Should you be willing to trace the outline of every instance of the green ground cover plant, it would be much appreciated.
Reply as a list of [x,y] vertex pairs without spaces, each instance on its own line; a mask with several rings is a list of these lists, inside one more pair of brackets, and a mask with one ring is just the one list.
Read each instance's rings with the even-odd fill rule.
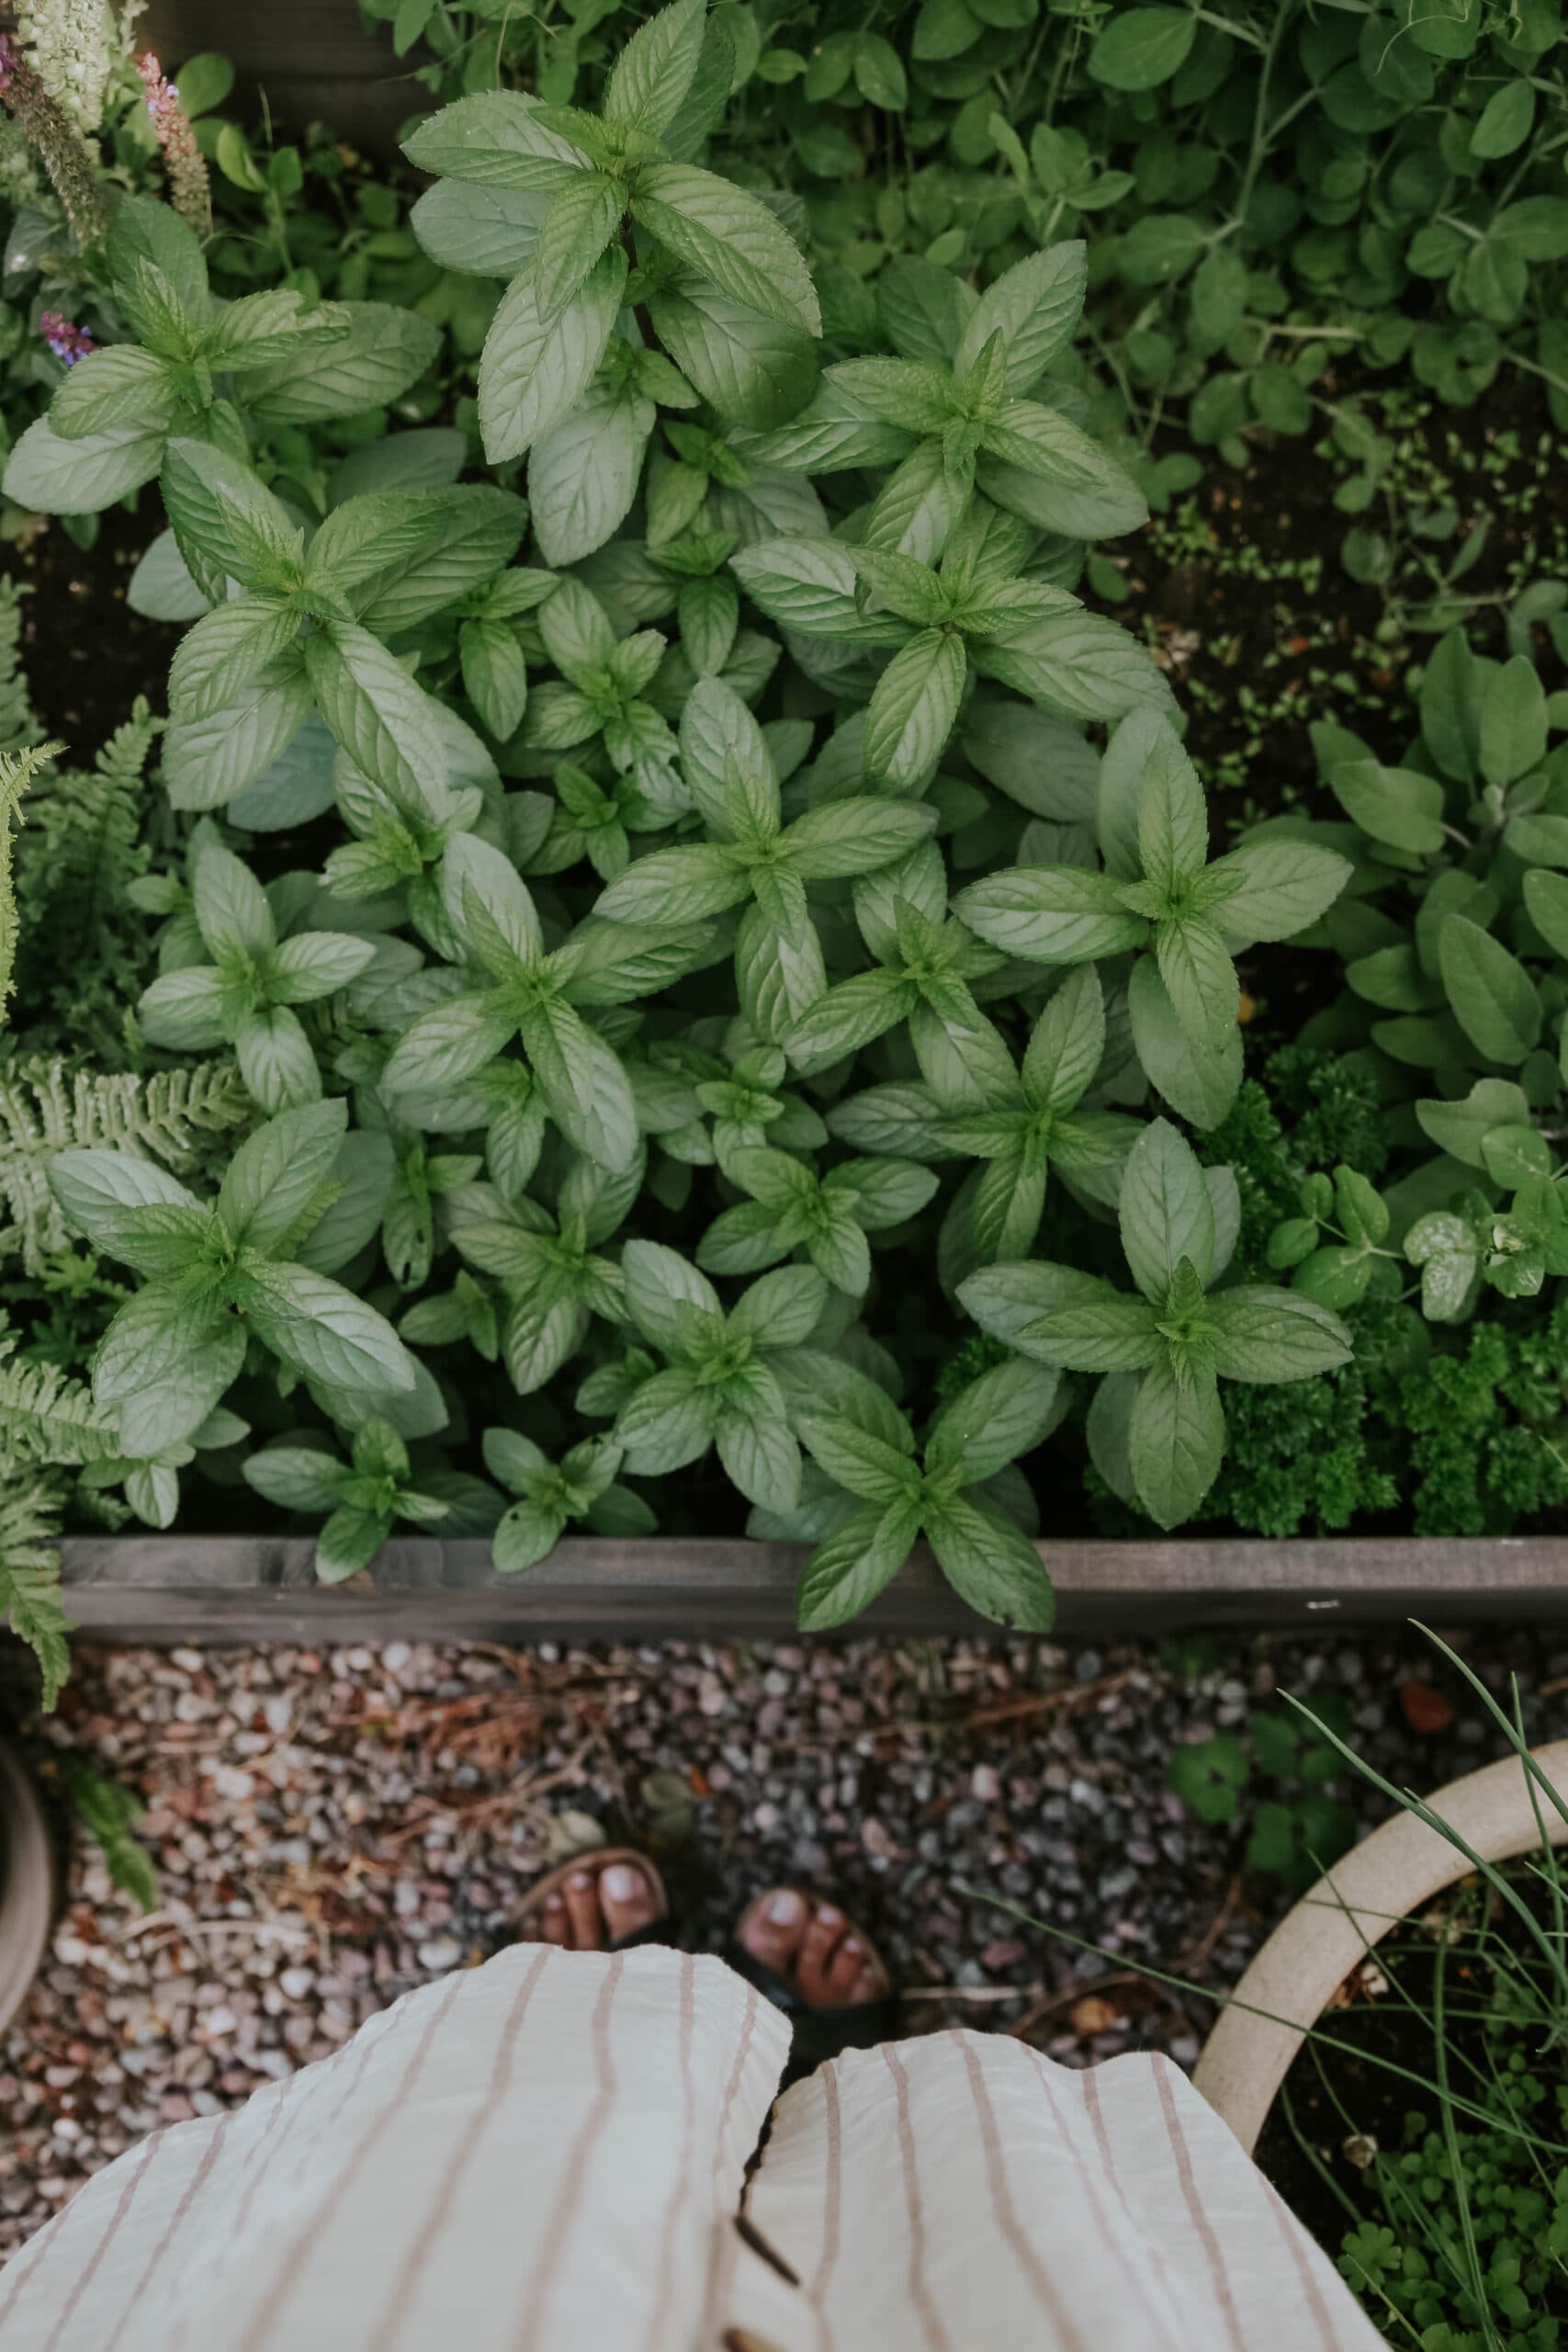
[[1168,1784],[1198,1819],[1210,1824],[1229,1824],[1248,1814],[1244,1864],[1300,1894],[1355,1843],[1359,1826],[1356,1816],[1327,1784],[1340,1781],[1345,1769],[1341,1753],[1319,1732],[1319,1723],[1345,1740],[1353,1731],[1349,1703],[1328,1693],[1316,1709],[1316,1720],[1304,1722],[1286,1709],[1253,1710],[1244,1730],[1221,1730],[1173,1748],[1168,1764]]
[[[1115,0],[921,0],[866,11],[790,4],[718,7],[733,53],[734,106],[727,130],[741,176],[787,188],[804,209],[814,249],[832,263],[831,308],[847,323],[874,315],[860,289],[900,254],[998,271],[1053,236],[1086,234],[1094,254],[1093,345],[1143,435],[1172,401],[1190,401],[1193,440],[1235,454],[1257,427],[1294,435],[1311,428],[1313,384],[1327,358],[1353,350],[1375,368],[1404,367],[1450,403],[1475,401],[1506,366],[1540,373],[1559,402],[1568,397],[1560,267],[1568,254],[1562,25],[1556,0],[1492,9],[1389,0],[1355,9],[1225,0],[1210,8]],[[449,99],[495,87],[529,87],[556,106],[592,99],[632,17],[601,0],[531,14],[443,0],[372,0],[416,82]]]
[[[325,143],[269,147],[204,114],[149,181],[90,157],[103,220],[78,255],[95,331],[52,360],[49,407],[17,434],[3,484],[16,512],[135,533],[130,613],[184,635],[90,767],[45,747],[19,660],[27,599],[0,598],[0,741],[21,823],[8,922],[17,995],[0,1080],[5,1603],[57,1683],[65,1666],[56,1528],[248,1522],[258,1496],[316,1533],[322,1577],[354,1575],[399,1525],[491,1540],[503,1571],[531,1567],[571,1528],[624,1535],[728,1525],[809,1544],[801,1623],[837,1626],[874,1599],[919,1538],[982,1615],[1036,1631],[1052,1623],[1034,1462],[1102,1524],[1168,1529],[1210,1517],[1281,1533],[1406,1510],[1424,1532],[1487,1532],[1562,1503],[1560,1035],[1568,1001],[1562,707],[1534,665],[1561,614],[1537,597],[1506,663],[1443,637],[1420,678],[1420,739],[1396,768],[1341,725],[1319,726],[1320,795],[1241,833],[1212,823],[1168,667],[1099,603],[1094,549],[1145,520],[1147,474],[1096,430],[1079,355],[1104,268],[1064,208],[987,252],[891,249],[855,280],[746,137],[743,11],[677,0],[548,89],[467,86],[409,133],[425,186],[407,220]],[[1240,1012],[1273,974],[1297,974],[1311,1020],[1247,1057]],[[211,227],[177,179],[212,149]],[[375,232],[322,248],[345,203]]]

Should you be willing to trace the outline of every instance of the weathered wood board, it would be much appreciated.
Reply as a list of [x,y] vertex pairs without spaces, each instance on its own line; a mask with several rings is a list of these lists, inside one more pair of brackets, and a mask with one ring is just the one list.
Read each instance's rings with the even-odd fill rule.
[[[540,1567],[522,1577],[498,1577],[485,1543],[405,1538],[389,1543],[374,1570],[336,1588],[315,1583],[310,1539],[150,1535],[71,1538],[62,1545],[67,1606],[87,1634],[159,1642],[424,1638],[498,1639],[784,1636],[794,1629],[794,1588],[806,1548],[728,1539],[566,1540]],[[1058,1589],[1062,1636],[1155,1632],[1203,1624],[1330,1630],[1339,1623],[1416,1618],[1441,1625],[1504,1619],[1526,1624],[1568,1620],[1568,1538],[1481,1541],[1056,1542],[1044,1548]],[[862,1631],[908,1634],[987,1631],[919,1554],[862,1620]]]

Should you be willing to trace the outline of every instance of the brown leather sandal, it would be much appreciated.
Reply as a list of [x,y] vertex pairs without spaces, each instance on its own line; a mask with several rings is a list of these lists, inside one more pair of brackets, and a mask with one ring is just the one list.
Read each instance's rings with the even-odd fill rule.
[[517,1941],[539,1940],[545,1907],[550,1896],[562,1892],[570,1878],[585,1871],[596,1880],[604,1870],[617,1863],[630,1863],[645,1878],[659,1906],[658,1915],[648,1926],[603,1948],[614,1951],[665,1939],[660,1931],[667,1927],[670,1914],[669,1901],[662,1877],[654,1862],[638,1849],[625,1846],[590,1849],[575,1856],[552,1870],[531,1887],[514,1919]]

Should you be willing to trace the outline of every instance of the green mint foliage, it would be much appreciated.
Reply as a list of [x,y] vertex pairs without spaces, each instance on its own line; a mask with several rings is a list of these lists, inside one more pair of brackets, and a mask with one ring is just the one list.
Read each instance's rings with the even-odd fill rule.
[[749,1286],[728,1312],[705,1275],[663,1244],[633,1240],[621,1254],[626,1316],[662,1367],[633,1381],[615,1415],[614,1439],[630,1475],[653,1476],[687,1466],[715,1448],[731,1482],[747,1498],[766,1510],[788,1514],[798,1501],[802,1464],[795,1424],[818,1376],[826,1400],[842,1385],[842,1375],[810,1346],[828,1303],[829,1283],[814,1267],[794,1265],[765,1274]]
[[[419,208],[446,264],[493,273],[497,209],[514,229],[516,268],[496,311],[480,359],[478,410],[487,455],[493,465],[544,446],[547,481],[559,468],[562,452],[548,446],[593,382],[626,304],[644,309],[674,372],[728,422],[754,425],[773,421],[779,390],[808,389],[821,311],[806,261],[777,213],[742,187],[690,161],[722,113],[733,71],[733,49],[719,19],[707,20],[705,0],[676,0],[632,35],[608,77],[598,113],[542,104],[513,92],[478,92],[427,119],[406,142],[410,160],[440,180]],[[573,436],[569,463],[593,468],[602,454],[623,478],[628,439],[639,461],[669,371],[637,369],[624,379],[627,394]],[[602,510],[599,545],[626,512],[613,489]]]
[[1106,1051],[1106,1016],[1102,987],[1093,965],[1072,971],[1049,1000],[1009,1081],[990,1088],[985,1106],[951,1114],[931,1087],[905,1084],[872,1088],[832,1107],[827,1123],[834,1136],[854,1146],[899,1151],[914,1159],[938,1162],[959,1157],[981,1162],[953,1194],[940,1232],[938,1263],[942,1283],[951,1292],[977,1266],[1022,1256],[1032,1248],[1045,1211],[1052,1170],[1079,1201],[1114,1206],[1128,1153],[1141,1130],[1135,1119],[1098,1105]]
[[1043,1634],[1055,1623],[1055,1594],[1037,1549],[998,1500],[986,1491],[1018,1456],[1032,1451],[1059,1417],[1056,1374],[1015,1358],[986,1374],[940,1409],[919,1456],[909,1423],[897,1411],[880,1416],[879,1427],[865,1427],[852,1417],[803,1419],[800,1436],[813,1461],[833,1487],[855,1500],[807,1560],[801,1580],[800,1622],[805,1630],[828,1630],[856,1616],[892,1579],[922,1533],[949,1583],[982,1616]]
[[1241,1040],[1235,1016],[1240,992],[1232,956],[1241,947],[1292,937],[1319,921],[1349,880],[1348,862],[1330,847],[1287,836],[1256,837],[1211,862],[1202,787],[1168,720],[1152,711],[1123,718],[1100,765],[1095,808],[1096,834],[1104,866],[1030,865],[982,879],[959,893],[954,910],[977,935],[1008,956],[1055,966],[1134,955],[1126,998],[1135,1046],[1151,1080],[1179,1114],[1205,1127],[1217,1124],[1233,1103],[1242,1075]]
[[305,933],[280,944],[266,893],[240,858],[215,842],[203,846],[195,862],[191,911],[210,963],[192,963],[161,975],[145,991],[137,1011],[149,1043],[181,1052],[224,1046],[231,1047],[249,1091],[261,1109],[271,1114],[320,1098],[322,1081],[310,1041],[294,1009],[333,994],[367,968],[374,956],[373,941],[326,931]]
[[116,205],[105,251],[110,289],[130,337],[90,353],[69,370],[44,416],[24,433],[5,467],[6,496],[41,512],[78,514],[100,510],[156,477],[172,443],[186,438],[243,462],[255,436],[283,424],[350,414],[399,397],[434,358],[439,332],[413,313],[368,303],[310,303],[297,289],[275,287],[219,307],[211,293],[201,243],[176,213],[150,197],[130,197]]
[[439,1530],[450,1515],[448,1502],[436,1491],[423,1491],[412,1482],[408,1450],[395,1429],[385,1419],[372,1413],[355,1431],[348,1462],[317,1446],[272,1445],[253,1453],[243,1465],[246,1481],[259,1495],[288,1510],[328,1514],[315,1547],[317,1575],[325,1582],[340,1582],[369,1565],[399,1521]]
[[[1284,9],[1279,27],[1111,6],[1067,46],[1048,97],[1009,78],[1026,31],[931,0],[877,30],[833,25],[794,63],[786,27],[679,0],[643,25],[487,38],[409,141],[431,185],[408,232],[386,213],[400,302],[370,302],[369,255],[285,266],[287,187],[236,132],[215,142],[225,186],[263,204],[278,240],[247,262],[133,194],[102,252],[104,331],[12,456],[12,495],[78,515],[156,482],[166,522],[137,569],[135,607],[184,625],[163,723],[141,707],[96,773],[38,795],[42,830],[18,846],[22,972],[99,891],[38,1051],[77,1046],[225,1108],[177,1167],[131,1123],[40,1140],[0,1164],[29,1259],[55,1286],[1,1398],[36,1528],[61,1509],[167,1525],[187,1471],[299,1472],[280,1507],[324,1519],[322,1573],[352,1574],[399,1523],[494,1537],[503,1566],[541,1560],[567,1528],[637,1532],[647,1519],[622,1477],[680,1477],[702,1513],[737,1488],[758,1532],[811,1539],[807,1615],[838,1623],[922,1532],[958,1589],[1005,1623],[1049,1622],[1021,1457],[1047,1439],[1085,1372],[1095,1475],[1163,1525],[1215,1505],[1264,1512],[1267,1444],[1336,1430],[1278,1512],[1374,1510],[1413,1476],[1428,1512],[1500,1518],[1551,1487],[1555,1375],[1522,1354],[1563,1250],[1556,1156],[1568,859],[1555,702],[1526,655],[1485,664],[1450,638],[1426,665],[1419,740],[1396,769],[1337,729],[1320,745],[1339,818],[1284,820],[1214,843],[1165,673],[1077,591],[1087,542],[1136,526],[1152,473],[1103,449],[1078,354],[1131,285],[1145,317],[1113,324],[1126,389],[1196,395],[1223,360],[1250,417],[1295,431],[1320,359],[1281,363],[1269,276],[1313,232],[1277,223],[1261,263],[1253,203],[1280,205],[1275,111],[1292,72],[1393,95],[1385,67]],[[1235,959],[1280,940],[1348,967],[1348,991],[1300,1048],[1284,1152],[1243,1080]],[[1503,1336],[1464,1499],[1423,1450],[1445,1365],[1476,1369],[1445,1326],[1479,1310]],[[1478,167],[1513,124],[1478,117],[1519,62],[1488,38],[1459,73]],[[834,146],[865,113],[919,130],[893,186]],[[823,1452],[848,1430],[908,1465],[879,1501]],[[1108,158],[1172,109],[1217,167],[1156,149],[1135,173]],[[972,1385],[1018,1440],[997,1462],[951,1418]],[[1424,98],[1396,115],[1413,149],[1450,146]],[[19,1611],[47,1549],[19,1535],[9,1589]],[[918,1385],[945,1351],[944,1416],[924,1424]],[[485,1429],[491,1486],[443,1452]],[[901,1293],[928,1309],[932,1339],[910,1350]],[[1229,388],[1202,432],[1235,443]],[[526,53],[530,92],[491,85]]]
[[414,1363],[383,1316],[291,1254],[330,1215],[345,1142],[346,1105],[327,1101],[281,1114],[258,1129],[234,1155],[215,1203],[204,1203],[162,1169],[120,1152],[84,1149],[62,1152],[49,1167],[50,1186],[70,1223],[101,1250],[143,1276],[143,1284],[110,1322],[94,1361],[93,1395],[97,1406],[118,1409],[122,1451],[139,1456],[190,1438],[209,1418],[254,1345],[295,1374],[373,1408],[372,1400],[415,1385]]
[[[105,497],[157,476],[169,529],[149,554],[144,598],[190,623],[172,664],[160,773],[175,821],[128,887],[157,944],[135,997],[138,1036],[159,1053],[231,1053],[260,1123],[210,1197],[130,1155],[66,1149],[49,1179],[65,1225],[141,1279],[94,1352],[92,1408],[107,1424],[97,1453],[164,1498],[234,1382],[266,1427],[301,1385],[323,1421],[250,1457],[284,1507],[325,1510],[321,1572],[352,1574],[395,1522],[444,1499],[446,1470],[419,1453],[452,1418],[440,1378],[408,1350],[470,1347],[539,1409],[561,1485],[520,1493],[546,1519],[582,1517],[612,1450],[634,1478],[717,1460],[755,1510],[786,1517],[801,1507],[803,1421],[834,1410],[884,1422],[895,1375],[858,1314],[877,1312],[877,1247],[918,1246],[949,1154],[978,1160],[977,1182],[941,1214],[947,1283],[1035,1238],[1049,1167],[1096,1214],[1116,1201],[1145,1084],[1128,1038],[1124,969],[1038,988],[950,909],[946,836],[982,812],[1002,857],[1036,824],[1082,824],[1099,761],[1083,729],[1169,705],[1149,656],[1073,594],[1076,540],[1138,519],[1138,492],[1066,413],[1056,376],[1085,299],[1084,254],[1073,242],[1023,257],[982,293],[936,271],[910,288],[898,356],[817,364],[818,297],[780,212],[696,161],[734,74],[728,33],[680,0],[626,44],[592,112],[497,91],[474,94],[419,127],[410,151],[438,175],[415,223],[443,265],[495,270],[499,219],[514,247],[479,369],[479,421],[492,464],[527,457],[528,503],[504,484],[468,483],[440,431],[390,436],[329,471],[297,428],[386,402],[408,383],[406,344],[365,361],[355,306],[211,298],[201,251],[154,206],[116,215],[125,336],[68,377],[36,450],[106,437]],[[868,1077],[919,1071],[923,1130],[847,1154],[817,1102],[878,1107],[850,1066],[869,1052]],[[581,1412],[613,1424],[607,1452],[555,1443],[553,1391],[575,1362]],[[269,844],[329,820],[317,873],[278,871]],[[657,1238],[666,1207],[694,1210],[694,1264]],[[721,1019],[690,1017],[721,973]],[[1034,996],[1015,1036],[1010,991]]]
[[[1562,22],[1552,6],[1422,11],[1388,0],[1359,11],[1317,9],[1303,0],[1231,0],[1206,12],[1130,0],[1054,12],[1049,40],[1028,6],[907,0],[867,22],[832,7],[811,15],[729,17],[731,103],[709,146],[712,159],[793,208],[813,255],[827,322],[878,312],[886,293],[925,265],[1000,273],[1038,246],[1081,236],[1090,241],[1093,326],[1138,430],[1185,401],[1190,436],[1239,463],[1254,433],[1303,435],[1314,426],[1313,389],[1332,359],[1404,367],[1444,401],[1474,402],[1511,361],[1563,381],[1561,295],[1568,216],[1561,193]],[[563,22],[502,17],[455,0],[373,0],[401,50],[426,43],[420,79],[449,100],[525,86],[554,107],[587,107],[604,90],[630,14],[583,8]],[[549,196],[509,192],[462,226],[475,255],[503,276],[531,250]]]
[[703,1238],[697,1251],[698,1263],[710,1273],[755,1273],[800,1250],[832,1285],[858,1299],[869,1287],[873,1272],[867,1233],[906,1224],[932,1198],[939,1182],[932,1172],[895,1159],[852,1159],[840,1162],[820,1179],[799,1158],[763,1147],[731,1150],[724,1165],[727,1178],[750,1197],[721,1214]]
[[1227,1266],[1240,1221],[1236,1188],[1225,1170],[1204,1170],[1177,1129],[1161,1118],[1147,1126],[1127,1159],[1118,1209],[1121,1246],[1136,1288],[1130,1294],[1103,1278],[1064,1265],[1035,1261],[996,1266],[969,1276],[960,1289],[962,1303],[983,1327],[1039,1364],[1104,1375],[1090,1408],[1087,1432],[1095,1465],[1113,1492],[1135,1502],[1165,1529],[1194,1515],[1218,1474],[1226,1435],[1218,1381],[1291,1383],[1335,1371],[1351,1357],[1351,1337],[1337,1315],[1307,1297],[1260,1283],[1213,1288]]
[[[862,466],[869,456],[897,464],[865,518],[864,548],[929,566],[941,556],[976,482],[997,508],[1043,530],[1072,537],[1114,537],[1145,521],[1147,507],[1134,481],[1058,409],[1027,398],[1068,345],[1088,290],[1087,255],[1082,243],[1069,240],[1022,260],[998,277],[978,300],[962,285],[952,297],[939,277],[934,311],[918,301],[931,277],[917,278],[907,305],[893,297],[884,322],[899,357],[846,360],[826,369],[815,398],[799,417],[765,437],[758,452],[778,465],[821,473]],[[1008,606],[971,594],[965,610],[975,634],[995,633]]]
[[492,1541],[495,1566],[504,1574],[534,1567],[547,1558],[568,1528],[580,1523],[600,1536],[635,1539],[653,1533],[658,1521],[645,1500],[615,1477],[623,1458],[621,1448],[602,1439],[590,1439],[569,1450],[556,1464],[536,1443],[514,1430],[490,1429],[483,1438],[485,1463],[500,1485],[514,1498],[496,1525]]

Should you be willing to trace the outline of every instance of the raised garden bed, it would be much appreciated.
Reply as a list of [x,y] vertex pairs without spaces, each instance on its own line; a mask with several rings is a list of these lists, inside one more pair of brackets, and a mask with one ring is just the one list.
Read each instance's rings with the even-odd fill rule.
[[430,100],[410,72],[413,61],[396,56],[389,26],[367,27],[355,0],[273,0],[265,10],[244,6],[242,0],[155,0],[139,28],[141,40],[172,63],[199,53],[220,53],[234,64],[241,98],[252,113],[259,93],[276,124],[293,131],[317,121],[326,122],[345,140],[362,143],[379,155],[394,153],[397,128]]
[[[1376,1616],[1554,1612],[1566,1590],[1568,1319],[1560,1035],[1568,992],[1568,642],[1545,396],[1533,379],[1457,434],[1380,388],[1397,351],[1278,353],[1302,328],[1250,322],[1239,413],[1152,414],[1084,369],[1121,316],[1089,301],[1103,273],[1020,195],[992,236],[940,234],[921,171],[874,254],[759,141],[787,131],[795,62],[734,58],[723,24],[665,20],[658,107],[685,183],[610,176],[616,216],[561,276],[533,202],[534,98],[608,109],[545,177],[624,155],[622,27],[567,59],[446,50],[447,11],[367,42],[342,7],[291,5],[264,25],[171,9],[145,28],[170,57],[211,43],[174,88],[148,55],[107,60],[103,86],[130,193],[83,153],[36,192],[90,264],[56,280],[43,231],[9,413],[0,669],[17,833],[15,1064],[0,1094],[17,1281],[6,1290],[0,1429],[18,1466],[0,1598],[59,1679],[53,1536],[80,1622],[107,1632],[779,1630],[939,1631]],[[293,148],[213,112],[253,74],[277,114],[338,114],[338,73],[406,111],[436,98],[407,146],[425,191],[323,135]],[[11,60],[8,106],[48,164],[46,63]],[[573,306],[582,381],[555,389],[527,334]],[[670,290],[692,270],[723,309],[723,366]],[[167,334],[138,291],[152,251],[171,288]],[[1382,554],[1336,540],[1383,500]],[[1128,89],[1111,34],[1090,81]]]
[[[533,1575],[499,1577],[486,1542],[393,1538],[373,1570],[338,1587],[317,1584],[310,1539],[178,1536],[69,1538],[62,1548],[67,1608],[85,1631],[102,1637],[174,1642],[419,1638],[578,1639],[668,1634],[777,1636],[794,1631],[795,1586],[809,1546],[730,1539],[622,1541],[567,1538]],[[1439,1623],[1505,1619],[1534,1624],[1568,1619],[1568,1538],[1524,1537],[1476,1541],[1349,1540],[1055,1543],[1047,1548],[1064,1636],[1243,1623],[1301,1629],[1416,1616]],[[963,1604],[922,1548],[861,1620],[862,1630],[920,1635],[993,1630]]]

